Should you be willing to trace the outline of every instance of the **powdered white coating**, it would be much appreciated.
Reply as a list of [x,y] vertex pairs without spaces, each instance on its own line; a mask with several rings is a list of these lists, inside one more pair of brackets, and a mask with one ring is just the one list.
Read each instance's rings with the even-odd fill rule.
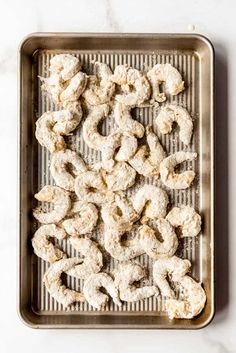
[[133,283],[139,281],[146,276],[146,270],[138,264],[130,262],[126,263],[120,263],[118,269],[116,269],[114,274],[115,276],[115,284],[119,291],[120,299],[127,302],[132,302],[142,300],[150,297],[154,295],[158,295],[159,293],[157,286],[145,286],[137,288],[137,286]]
[[88,278],[91,274],[96,273],[100,271],[103,265],[103,256],[101,251],[100,251],[96,242],[88,238],[82,238],[74,237],[69,239],[70,244],[84,257],[81,262],[70,269],[66,272],[68,275],[83,279]]
[[54,204],[54,210],[46,212],[40,207],[34,208],[33,213],[34,217],[41,223],[45,224],[56,223],[60,222],[66,215],[69,210],[71,206],[71,202],[69,193],[65,190],[57,186],[46,185],[36,194],[33,196],[39,201],[44,202],[48,202]]
[[172,129],[172,125],[174,121],[175,122],[179,125],[179,137],[182,142],[186,145],[189,145],[191,140],[193,128],[193,124],[192,119],[190,115],[186,109],[180,106],[176,105],[170,105],[170,104],[163,107],[162,107],[160,111],[154,121],[154,122],[157,126],[158,130],[163,134],[171,133]]
[[136,171],[130,166],[125,162],[117,162],[113,168],[111,172],[105,171],[103,171],[103,177],[107,186],[108,190],[115,192],[116,191],[123,191],[127,189],[133,185],[135,183]]
[[65,239],[67,236],[66,232],[61,228],[57,226],[54,224],[51,224],[47,225],[42,225],[34,234],[32,240],[32,245],[34,249],[35,254],[39,257],[48,262],[52,263],[58,260],[66,256],[65,255],[63,251],[62,251],[57,247],[49,240],[52,238],[56,238],[60,240]]
[[176,228],[179,227],[181,228],[181,237],[194,237],[198,235],[201,230],[201,217],[192,207],[188,206],[182,206],[178,207],[175,207],[171,209],[171,211],[167,214],[166,218],[172,225],[172,226]]
[[166,192],[162,189],[153,185],[144,184],[137,192],[134,197],[133,204],[135,211],[139,214],[143,213],[146,220],[150,219],[163,218],[166,216],[167,207],[168,203],[168,196]]
[[[81,157],[74,151],[67,149],[64,151],[59,151],[52,153],[50,167],[50,171],[57,185],[69,191],[74,191],[75,176],[77,176],[81,173],[87,170],[85,163]],[[73,176],[68,170],[68,166],[69,164],[73,166]]]
[[152,89],[152,99],[153,99],[158,102],[162,102],[166,100],[166,96],[165,93],[161,93],[160,90],[160,84],[165,81],[165,88],[166,92],[172,95],[176,95],[182,91],[184,90],[184,81],[182,81],[182,79],[181,75],[178,70],[168,63],[165,64],[156,64],[152,69],[148,71],[147,76],[150,82]]
[[52,297],[60,303],[65,307],[70,305],[75,302],[84,302],[85,300],[84,295],[79,292],[70,289],[63,285],[60,277],[62,273],[67,271],[82,261],[77,258],[70,258],[68,259],[62,259],[53,263],[44,274],[43,281],[46,288]]
[[143,137],[145,130],[143,125],[137,121],[132,118],[131,113],[131,108],[119,102],[115,103],[114,114],[115,121],[118,126],[120,130],[132,136],[135,136],[139,138]]
[[175,167],[179,164],[185,161],[191,161],[197,158],[197,153],[179,151],[169,156],[163,160],[160,164],[160,174],[162,182],[168,187],[172,189],[184,189],[188,188],[191,184],[195,177],[195,172],[191,170],[185,171],[181,173],[175,173]]
[[154,222],[156,222],[157,228],[163,238],[162,242],[158,240],[153,229],[147,225],[144,225],[139,228],[140,238],[140,243],[145,252],[153,259],[157,259],[161,257],[172,256],[176,252],[178,245],[178,240],[176,235],[174,229],[168,221],[164,219],[159,219]]
[[100,309],[104,307],[107,303],[109,299],[108,295],[101,292],[99,289],[104,288],[111,297],[116,305],[120,306],[121,304],[117,288],[116,288],[113,280],[108,274],[101,272],[102,273],[93,274],[85,280],[83,290],[84,295],[89,304],[96,308],[96,309]]

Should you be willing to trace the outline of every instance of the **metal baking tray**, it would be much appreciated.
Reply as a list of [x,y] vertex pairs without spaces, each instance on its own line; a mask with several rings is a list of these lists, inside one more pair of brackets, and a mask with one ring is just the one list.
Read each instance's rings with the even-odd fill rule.
[[[213,152],[214,142],[213,114],[214,78],[214,51],[210,42],[203,36],[193,34],[103,34],[53,33],[35,33],[24,39],[19,50],[19,224],[19,301],[18,309],[21,319],[29,326],[35,328],[152,328],[193,329],[205,327],[211,320],[214,314],[214,198],[213,192],[214,174]],[[165,311],[165,298],[151,298],[135,303],[126,303],[120,309],[112,303],[102,311],[97,311],[87,304],[78,304],[66,310],[49,296],[42,283],[42,277],[49,264],[34,255],[31,245],[31,238],[38,225],[32,216],[31,210],[35,206],[34,193],[44,185],[53,183],[48,167],[51,154],[38,144],[34,136],[35,122],[40,115],[47,110],[58,109],[46,96],[41,93],[38,75],[47,76],[50,58],[56,53],[72,53],[80,58],[86,72],[92,73],[91,61],[95,59],[109,64],[113,70],[117,64],[125,63],[139,69],[146,70],[157,62],[161,63],[170,62],[182,73],[187,89],[176,97],[169,97],[168,101],[174,101],[188,108],[194,120],[194,135],[192,143],[186,150],[198,152],[198,159],[192,165],[198,176],[193,186],[186,191],[173,190],[168,192],[172,205],[185,204],[193,205],[203,216],[203,230],[197,238],[186,238],[181,242],[178,255],[192,261],[192,276],[203,283],[207,296],[206,306],[199,316],[191,320],[169,320]],[[97,152],[89,149],[80,137],[80,128],[76,134],[68,138],[67,143],[71,148],[82,152],[87,162],[95,162],[99,156]],[[171,135],[159,136],[168,154],[184,148],[178,137],[178,133],[174,131]],[[155,113],[152,108],[136,109],[136,118],[143,123],[151,122]],[[78,289],[81,285],[79,280],[68,276],[67,283],[71,288]],[[151,269],[151,263],[147,256],[143,255],[136,260]],[[65,241],[59,244],[70,256],[73,251]],[[91,237],[96,239],[100,232],[98,228]],[[109,128],[106,124],[102,127],[104,134]],[[109,267],[113,268],[115,264],[111,261]],[[153,182],[151,177],[144,182]],[[145,181],[140,179],[139,184]],[[130,194],[135,190],[131,189]]]

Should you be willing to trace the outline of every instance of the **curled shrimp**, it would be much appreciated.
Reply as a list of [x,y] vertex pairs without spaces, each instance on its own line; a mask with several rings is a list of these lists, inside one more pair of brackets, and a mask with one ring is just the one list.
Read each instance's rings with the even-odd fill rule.
[[75,201],[72,205],[72,207],[70,211],[69,218],[68,218],[62,222],[62,225],[68,234],[74,237],[81,235],[83,235],[91,232],[95,227],[97,223],[98,219],[98,212],[96,206],[91,203],[86,203],[79,201]]
[[57,151],[66,149],[66,144],[62,135],[69,135],[72,131],[76,129],[79,124],[81,120],[82,115],[82,111],[81,107],[79,103],[77,103],[77,109],[80,109],[77,114],[73,114],[73,112],[68,109],[52,112],[47,112],[42,115],[36,122],[36,128],[35,135],[37,139],[40,144],[48,149],[51,153]]
[[163,134],[171,133],[173,121],[174,122],[176,122],[179,126],[179,135],[180,139],[185,145],[189,145],[192,136],[193,126],[192,118],[191,117],[187,110],[180,106],[176,105],[168,105],[166,106],[161,108],[161,109],[154,122],[157,126],[158,130]]
[[[52,153],[51,161],[50,166],[50,171],[56,184],[57,185],[69,191],[74,191],[74,187],[75,177],[73,176],[77,176],[81,173],[87,171],[87,168],[82,158],[74,151],[67,149],[64,151],[59,151]],[[73,169],[73,172],[68,171],[68,165],[72,165]]]
[[171,95],[176,95],[180,93],[180,92],[184,90],[184,81],[182,81],[182,79],[181,75],[177,69],[172,66],[173,65],[166,63],[168,64],[156,64],[152,69],[148,71],[147,76],[151,84],[152,88],[152,99],[153,99],[158,102],[162,102],[166,100],[166,96],[165,93],[161,93],[160,90],[160,84],[165,81],[165,86],[166,92],[170,94]]
[[79,99],[79,98],[84,91],[87,83],[87,78],[86,74],[82,72],[78,72],[69,82],[66,88],[61,92],[59,97],[61,102],[73,102]]
[[105,306],[108,302],[109,298],[107,294],[105,294],[100,291],[100,288],[104,288],[109,295],[110,295],[116,305],[120,306],[121,304],[119,297],[117,288],[116,288],[113,280],[108,274],[101,272],[102,273],[93,274],[86,279],[84,283],[83,292],[86,299],[90,305],[97,309],[101,309],[105,307]]
[[112,197],[112,193],[107,191],[106,185],[103,180],[101,174],[95,171],[88,171],[79,175],[75,180],[75,192],[78,197],[78,199],[88,203],[102,204],[107,201]]
[[60,222],[66,215],[69,210],[71,206],[71,202],[69,194],[66,190],[56,186],[46,185],[36,194],[33,196],[39,201],[44,202],[48,202],[54,204],[54,210],[46,212],[40,207],[34,208],[33,213],[34,217],[41,223],[45,224],[56,223]]
[[77,250],[81,254],[85,257],[80,262],[68,270],[66,273],[71,276],[79,278],[84,279],[88,278],[91,274],[96,273],[100,271],[103,265],[103,257],[101,252],[98,247],[96,242],[88,238],[80,238],[76,237],[68,239],[73,248]]
[[144,253],[144,251],[140,244],[139,239],[137,235],[132,239],[124,241],[123,241],[122,237],[125,233],[124,230],[120,231],[114,228],[106,228],[104,234],[104,245],[106,250],[111,256],[117,260],[121,261],[125,261],[131,259],[140,255]]
[[53,263],[48,269],[44,275],[43,280],[46,288],[53,298],[60,303],[65,307],[70,305],[75,302],[84,302],[85,299],[83,294],[76,291],[70,289],[63,285],[60,277],[61,277],[62,273],[68,271],[80,262],[81,260],[77,258],[69,258],[67,259],[62,259]]
[[173,299],[166,299],[166,309],[168,313],[169,318],[171,319],[175,318],[180,319],[191,319],[199,314],[203,309],[205,305],[206,301],[206,293],[202,287],[201,283],[196,282],[194,279],[186,275],[180,279],[182,280],[179,283],[179,284],[183,292],[183,299],[179,300]]
[[174,168],[179,164],[185,161],[191,161],[197,158],[197,153],[179,151],[169,156],[163,160],[160,164],[160,174],[162,182],[168,187],[172,189],[185,189],[189,187],[195,177],[195,172],[191,170],[188,170],[183,172],[179,174],[175,173]]
[[34,234],[32,240],[32,245],[34,249],[35,254],[39,257],[48,262],[52,263],[58,260],[66,256],[65,255],[63,251],[62,251],[53,244],[50,240],[50,238],[56,238],[60,240],[65,239],[67,236],[66,232],[61,228],[57,226],[54,224],[50,224],[48,225],[44,225],[39,228]]
[[162,189],[153,185],[146,184],[140,188],[135,195],[133,202],[133,206],[136,212],[140,215],[144,210],[144,216],[141,222],[145,222],[149,219],[163,218],[166,216],[166,212],[168,203],[168,196],[166,192]]
[[111,172],[105,171],[103,173],[103,177],[107,186],[108,190],[113,191],[123,191],[130,187],[135,183],[136,171],[130,166],[125,162],[117,162],[115,166],[113,168]]
[[65,81],[70,80],[77,72],[81,70],[81,66],[80,62],[78,58],[70,54],[59,54],[50,59],[50,65],[49,69],[52,74],[58,74],[64,82]]
[[159,219],[155,221],[157,228],[163,239],[162,242],[158,240],[153,229],[147,225],[144,225],[139,228],[140,238],[140,243],[145,252],[153,259],[158,259],[159,257],[170,256],[174,255],[177,249],[178,245],[178,240],[175,232],[172,226],[167,220],[163,219]]
[[115,156],[115,160],[119,162],[122,162],[129,161],[129,159],[133,157],[137,149],[138,143],[137,144],[137,139],[133,136],[126,135],[122,134],[120,139],[119,144],[120,147]]
[[162,147],[156,134],[152,130],[149,125],[146,129],[147,144],[148,144],[150,151],[149,153],[146,145],[141,146],[133,157],[129,159],[129,163],[138,173],[147,177],[150,176],[159,176],[159,168],[160,162],[164,159],[166,155]]
[[188,206],[183,206],[179,207],[175,207],[167,214],[166,219],[170,222],[172,226],[176,228],[180,227],[181,229],[181,237],[194,237],[198,235],[201,230],[201,217],[192,207]]
[[145,102],[149,98],[151,90],[150,85],[145,75],[138,70],[127,66],[128,65],[118,65],[115,69],[114,73],[111,77],[112,81],[121,86],[121,90],[125,93],[121,94],[117,94],[115,97],[116,100],[125,105],[132,107],[138,106]]
[[173,257],[168,257],[160,258],[156,260],[153,266],[153,277],[154,281],[160,290],[162,295],[171,298],[175,298],[175,293],[171,288],[168,282],[167,277],[168,277],[175,282],[181,279],[189,270],[191,266],[190,261],[186,259],[184,260],[175,256],[171,256]]
[[159,293],[157,286],[144,286],[139,288],[133,283],[139,281],[147,275],[145,269],[138,264],[130,262],[120,264],[117,270],[116,269],[114,274],[115,278],[115,284],[119,291],[120,299],[127,302],[132,302],[142,300],[150,297],[154,295],[158,295]]
[[99,105],[106,103],[107,103],[112,99],[115,89],[115,85],[110,79],[112,72],[108,65],[99,62],[95,62],[94,64],[96,69],[97,69],[97,75],[89,76],[88,79],[88,83],[86,89],[83,94],[85,101],[89,104],[94,106]]
[[131,230],[133,224],[139,217],[135,211],[132,204],[129,200],[125,195],[120,193],[121,194],[116,194],[113,201],[109,203],[105,203],[102,207],[101,212],[101,216],[107,228],[113,228],[119,231],[126,231]]
[[118,126],[120,130],[128,134],[133,135],[139,138],[142,138],[144,134],[145,130],[143,125],[137,121],[133,119],[130,112],[131,108],[119,102],[117,102],[114,109],[114,115],[115,121]]

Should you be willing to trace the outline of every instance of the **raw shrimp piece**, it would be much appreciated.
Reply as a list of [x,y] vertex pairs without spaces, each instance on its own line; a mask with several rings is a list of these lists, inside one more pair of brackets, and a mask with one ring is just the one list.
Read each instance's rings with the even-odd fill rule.
[[54,299],[60,303],[65,307],[70,305],[75,302],[84,302],[85,300],[84,295],[76,291],[69,289],[64,285],[63,285],[60,277],[62,273],[67,271],[82,261],[77,258],[70,258],[68,259],[62,259],[53,263],[48,269],[44,275],[43,280],[46,288],[50,294]]
[[172,226],[176,228],[180,227],[181,229],[181,238],[186,237],[194,237],[198,235],[201,230],[201,217],[192,207],[188,206],[181,206],[179,207],[175,207],[167,214],[166,219],[170,222]]
[[39,201],[44,202],[48,202],[54,204],[54,210],[46,212],[40,207],[34,208],[33,213],[34,217],[41,223],[45,224],[56,223],[60,222],[66,215],[71,206],[71,202],[69,194],[66,190],[56,186],[46,185],[36,194],[33,196]]
[[180,280],[179,284],[183,291],[184,299],[179,300],[173,299],[166,299],[166,309],[168,313],[170,319],[176,318],[179,319],[191,319],[199,314],[203,309],[205,305],[206,301],[206,296],[205,292],[200,283],[197,282],[190,277],[186,275]]
[[151,84],[152,88],[152,99],[153,99],[158,102],[162,102],[166,100],[166,96],[165,93],[161,93],[160,90],[160,83],[165,82],[165,91],[171,95],[176,95],[182,91],[184,90],[184,81],[182,81],[182,78],[178,70],[172,66],[173,65],[166,63],[168,64],[156,64],[152,69],[148,71],[147,76]]
[[117,84],[120,85],[123,92],[123,94],[117,94],[115,97],[116,100],[125,105],[132,107],[139,106],[149,98],[151,90],[150,85],[145,75],[136,69],[134,69],[125,65],[118,65],[115,69],[114,73],[111,77],[111,80]]
[[60,76],[60,77],[64,82],[71,79],[77,72],[81,70],[81,65],[79,59],[72,55],[68,54],[58,54],[53,57],[50,61],[50,66],[49,71],[50,69],[51,74],[56,74]]
[[[51,173],[57,185],[69,191],[74,191],[74,187],[75,179],[74,175],[77,176],[81,173],[87,171],[87,168],[82,158],[75,152],[68,149],[64,151],[60,151],[52,153],[50,168]],[[68,165],[73,165],[73,176],[68,170]]]
[[66,145],[64,139],[61,135],[69,135],[79,124],[82,117],[75,114],[73,114],[69,109],[62,110],[53,112],[47,112],[42,115],[36,122],[36,128],[35,135],[37,139],[40,144],[48,149],[51,153],[57,151],[65,149]]
[[118,126],[120,130],[128,134],[141,138],[143,137],[145,130],[143,125],[137,121],[132,118],[131,113],[131,108],[126,106],[123,104],[119,102],[117,102],[114,109],[114,113],[115,121]]
[[107,192],[106,186],[104,182],[100,173],[93,171],[88,171],[79,175],[75,180],[75,192],[79,199],[83,201],[83,202],[99,204],[103,204],[103,203],[108,201],[112,195],[111,193]]
[[66,232],[61,228],[55,225],[55,224],[52,224],[48,225],[44,225],[39,228],[35,233],[32,239],[32,245],[34,249],[35,254],[39,257],[48,262],[52,263],[64,257],[66,257],[65,254],[50,241],[50,238],[56,238],[60,240],[65,239],[67,236]]
[[140,236],[140,243],[145,252],[153,259],[157,259],[161,257],[172,256],[176,252],[178,245],[178,240],[174,230],[170,223],[164,219],[160,219],[156,221],[157,228],[163,238],[163,242],[159,241],[156,237],[155,232],[152,228],[147,225],[144,225],[139,228]]
[[98,247],[96,242],[88,238],[79,238],[75,237],[69,239],[70,243],[78,252],[85,257],[81,259],[82,263],[77,264],[66,272],[69,275],[79,278],[84,279],[88,278],[91,274],[96,273],[100,271],[103,265],[103,257],[101,252]]
[[166,192],[160,188],[153,185],[146,184],[139,189],[134,197],[133,206],[136,212],[141,215],[144,210],[144,215],[143,222],[149,219],[164,218],[166,215],[166,211],[168,203],[168,196]]
[[127,302],[132,302],[145,299],[150,297],[154,295],[158,295],[159,292],[156,286],[146,286],[138,288],[132,283],[139,281],[146,276],[146,272],[144,268],[135,263],[129,262],[120,264],[118,269],[115,272],[115,284],[119,291],[120,299]]
[[175,122],[179,125],[179,137],[182,142],[186,145],[189,145],[192,136],[193,126],[192,118],[191,117],[187,110],[180,106],[176,105],[168,105],[166,106],[161,108],[161,109],[154,122],[157,126],[158,130],[163,134],[171,133],[172,129],[172,125],[174,121]]
[[106,251],[110,253],[111,256],[120,261],[125,261],[131,259],[140,255],[144,253],[144,251],[141,246],[139,241],[139,237],[135,235],[135,238],[129,240],[123,241],[122,240],[122,236],[125,232],[124,231],[120,231],[114,228],[106,228],[104,234],[104,244]]
[[116,155],[115,156],[115,160],[121,162],[129,161],[129,159],[133,157],[137,149],[138,143],[137,144],[137,139],[133,136],[126,135],[122,135],[120,139],[120,147]]
[[162,182],[168,187],[172,189],[185,189],[189,187],[195,177],[195,172],[191,170],[185,171],[179,174],[175,173],[174,168],[179,164],[183,162],[188,160],[191,161],[197,158],[197,153],[179,151],[169,156],[163,160],[160,164],[160,174]]
[[106,103],[107,103],[112,99],[115,89],[115,84],[110,80],[112,73],[112,72],[108,65],[99,62],[95,62],[95,68],[97,68],[97,75],[89,76],[88,79],[88,83],[86,89],[83,94],[84,100],[89,104],[93,106],[100,105]]
[[157,136],[156,136],[149,125],[146,129],[147,143],[149,147],[150,151],[149,153],[145,145],[141,146],[133,157],[129,159],[129,163],[138,173],[147,177],[150,176],[159,176],[159,170],[160,162],[164,159],[166,155],[161,145]]
[[131,203],[127,197],[123,194],[120,193],[115,195],[115,198],[113,202],[104,204],[101,210],[101,215],[103,220],[105,224],[108,228],[113,228],[119,231],[126,231],[131,230],[133,224],[139,217],[135,211]]
[[153,277],[154,281],[160,289],[162,295],[170,298],[174,298],[175,294],[168,283],[167,276],[174,282],[180,280],[190,270],[191,264],[189,260],[184,260],[175,256],[170,257],[161,258],[156,261],[153,266]]
[[81,72],[78,72],[69,82],[67,87],[61,92],[60,97],[60,101],[63,102],[73,102],[79,99],[79,98],[84,91],[86,86],[87,81],[87,77],[85,73]]
[[97,309],[101,309],[107,304],[109,299],[108,295],[105,294],[100,291],[100,288],[104,288],[111,297],[116,305],[120,306],[121,304],[119,297],[117,288],[115,287],[113,279],[107,274],[105,273],[96,273],[98,274],[93,274],[85,280],[83,290],[84,295],[89,304],[96,308]]
[[82,201],[77,201],[72,204],[72,208],[70,211],[69,218],[63,221],[62,224],[68,234],[72,236],[77,236],[89,233],[94,229],[97,223],[98,217],[98,212],[96,206],[91,203],[85,203]]
[[103,176],[105,181],[107,185],[108,190],[115,191],[121,191],[125,190],[130,187],[135,183],[136,171],[130,166],[125,162],[117,162],[117,163],[114,167],[111,172],[103,172]]

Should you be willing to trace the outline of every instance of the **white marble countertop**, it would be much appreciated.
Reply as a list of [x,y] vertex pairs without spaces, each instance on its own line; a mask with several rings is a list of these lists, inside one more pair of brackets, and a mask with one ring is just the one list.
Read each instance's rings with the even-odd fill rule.
[[[73,0],[67,1],[49,0],[0,0],[0,134],[1,162],[0,183],[1,187],[0,220],[1,237],[0,242],[1,283],[0,300],[1,305],[0,322],[0,353],[15,352],[13,351],[28,353],[55,352],[59,353],[70,352],[96,353],[105,352],[150,353],[160,351],[167,353],[197,353],[201,352],[216,353],[236,353],[236,259],[235,255],[236,243],[235,231],[236,227],[235,207],[236,191],[235,175],[236,171],[236,141],[235,137],[236,127],[235,113],[236,109],[236,24],[235,16],[236,6],[235,0],[213,0],[203,1],[189,0],[167,1],[153,0],[137,1],[117,0]],[[100,330],[96,331],[80,330],[33,330],[23,325],[16,313],[16,199],[17,104],[17,50],[20,40],[29,33],[38,31],[109,32],[189,32],[194,31],[205,35],[211,39],[215,47],[216,53],[217,115],[216,119],[217,139],[216,154],[217,178],[217,195],[216,199],[217,209],[216,225],[217,247],[217,311],[214,320],[207,328],[197,331],[142,331]],[[227,216],[229,221],[227,227]]]

